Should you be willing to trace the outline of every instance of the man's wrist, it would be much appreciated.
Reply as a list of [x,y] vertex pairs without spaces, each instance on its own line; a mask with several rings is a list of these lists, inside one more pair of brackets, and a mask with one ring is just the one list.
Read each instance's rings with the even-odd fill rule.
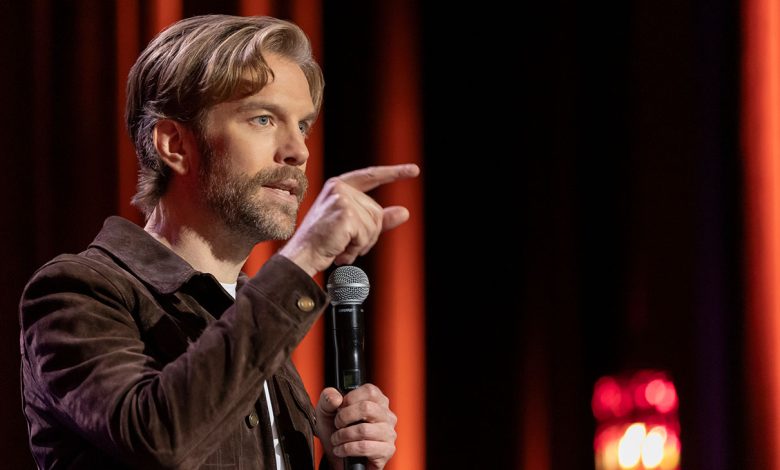
[[278,253],[288,259],[312,277],[313,277],[320,271],[316,266],[308,250],[292,247],[288,244],[281,248]]

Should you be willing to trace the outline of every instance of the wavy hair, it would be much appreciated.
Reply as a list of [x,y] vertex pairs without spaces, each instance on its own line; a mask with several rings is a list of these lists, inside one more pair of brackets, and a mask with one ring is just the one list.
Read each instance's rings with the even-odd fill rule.
[[171,172],[158,155],[153,142],[153,132],[158,120],[169,119],[188,124],[199,134],[207,111],[211,106],[227,100],[256,93],[267,84],[273,73],[263,57],[263,53],[276,53],[298,64],[307,79],[315,109],[319,110],[322,102],[324,81],[321,69],[313,57],[310,41],[300,27],[288,21],[266,16],[246,17],[223,15],[201,15],[180,20],[158,34],[143,51],[129,73],[127,86],[126,123],[140,163],[137,192],[131,202],[149,216],[166,190]]

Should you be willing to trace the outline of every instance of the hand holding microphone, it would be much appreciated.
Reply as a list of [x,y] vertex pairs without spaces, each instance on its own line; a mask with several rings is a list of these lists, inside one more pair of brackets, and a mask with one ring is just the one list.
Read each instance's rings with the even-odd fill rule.
[[[356,389],[365,382],[366,375],[364,357],[364,313],[362,305],[368,295],[370,287],[367,275],[360,268],[353,266],[341,266],[333,271],[328,280],[327,289],[332,301],[332,310],[328,319],[328,328],[335,365],[335,383],[339,391],[344,394]],[[346,457],[344,464],[345,470],[366,470],[367,461],[365,457]]]
[[328,316],[327,328],[330,346],[333,351],[335,378],[334,382],[339,390],[327,388],[322,392],[317,408],[317,432],[328,454],[343,458],[343,469],[348,470],[382,469],[394,453],[396,434],[394,428],[398,419],[389,407],[389,400],[376,385],[366,383],[366,371],[364,359],[364,314],[362,305],[368,295],[370,286],[367,276],[361,269],[354,266],[341,266],[333,271],[327,282],[328,292],[332,299],[332,309]]

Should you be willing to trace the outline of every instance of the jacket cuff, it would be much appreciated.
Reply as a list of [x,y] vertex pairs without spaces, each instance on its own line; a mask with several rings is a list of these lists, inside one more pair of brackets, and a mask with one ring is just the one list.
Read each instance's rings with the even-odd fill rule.
[[259,291],[267,298],[301,321],[323,310],[330,301],[329,297],[311,276],[283,255],[275,254],[267,261],[259,271],[248,283],[255,289]]

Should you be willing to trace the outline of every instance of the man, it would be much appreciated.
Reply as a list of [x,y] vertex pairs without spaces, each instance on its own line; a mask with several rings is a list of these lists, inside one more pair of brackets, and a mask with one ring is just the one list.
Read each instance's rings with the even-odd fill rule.
[[[381,207],[364,192],[401,178],[417,176],[416,165],[376,167],[351,172],[327,181],[298,230],[294,231],[298,207],[306,187],[305,167],[309,154],[304,140],[317,115],[322,99],[323,80],[305,35],[296,25],[273,18],[212,15],[183,19],[157,36],[140,56],[128,78],[127,122],[142,166],[135,201],[148,219],[144,228],[112,216],[87,250],[77,255],[60,255],[36,272],[23,293],[20,306],[23,397],[33,455],[40,468],[99,469],[134,468],[313,469],[313,435],[321,440],[325,454],[319,468],[342,469],[345,456],[365,456],[370,469],[382,469],[394,453],[396,418],[380,389],[368,383],[344,396],[331,387],[324,390],[314,408],[289,357],[329,300],[311,277],[335,264],[348,264],[371,249],[381,232],[403,223],[410,216],[404,207]],[[262,240],[290,238],[287,244],[251,279],[239,272],[253,246]]]

